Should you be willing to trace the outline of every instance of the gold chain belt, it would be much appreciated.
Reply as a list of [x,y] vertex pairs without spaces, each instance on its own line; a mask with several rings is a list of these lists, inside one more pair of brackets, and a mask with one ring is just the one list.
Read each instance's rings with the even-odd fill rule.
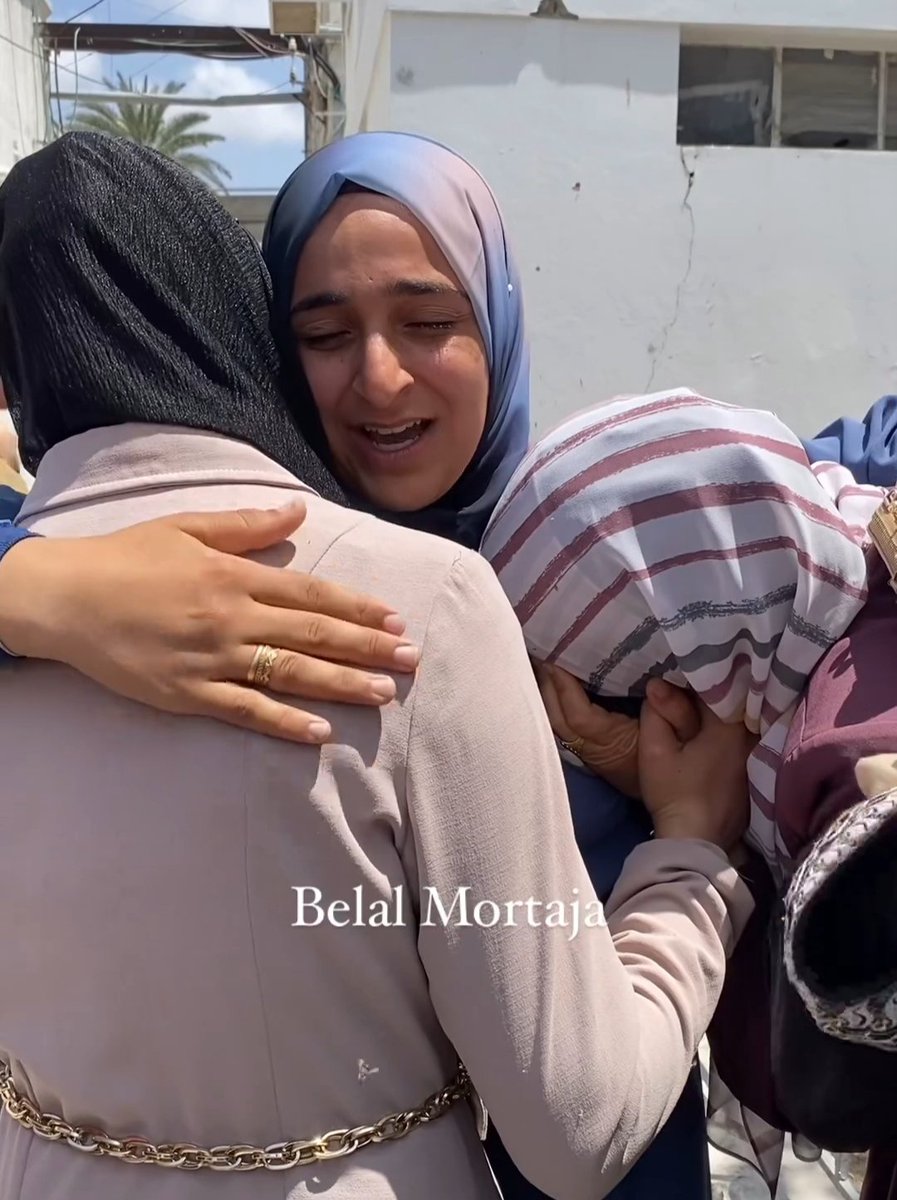
[[292,1140],[276,1143],[264,1148],[247,1145],[222,1146],[203,1148],[190,1143],[154,1144],[141,1137],[114,1138],[91,1127],[73,1125],[57,1115],[43,1113],[16,1089],[8,1063],[0,1066],[0,1101],[10,1117],[42,1138],[64,1142],[78,1150],[131,1163],[148,1164],[186,1170],[210,1169],[220,1171],[285,1170],[345,1156],[367,1145],[400,1139],[419,1126],[443,1116],[453,1105],[471,1094],[470,1079],[462,1065],[452,1081],[430,1097],[418,1108],[388,1115],[375,1124],[333,1131],[309,1140]]

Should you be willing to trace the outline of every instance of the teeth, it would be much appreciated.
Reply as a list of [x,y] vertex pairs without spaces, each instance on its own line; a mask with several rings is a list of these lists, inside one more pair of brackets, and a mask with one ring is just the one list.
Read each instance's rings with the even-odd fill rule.
[[371,425],[366,425],[362,428],[367,432],[380,435],[392,435],[399,434],[408,430],[416,429],[423,424],[423,420],[416,420],[400,426],[390,427],[382,427]]

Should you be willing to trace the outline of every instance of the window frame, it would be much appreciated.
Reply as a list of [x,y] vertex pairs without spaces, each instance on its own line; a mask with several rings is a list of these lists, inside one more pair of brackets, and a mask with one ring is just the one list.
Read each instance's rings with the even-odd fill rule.
[[[891,67],[897,65],[897,54],[893,49],[877,50],[855,44],[840,46],[826,44],[810,45],[805,42],[793,46],[787,42],[777,43],[727,37],[717,40],[707,36],[698,38],[682,37],[679,45],[729,46],[747,49],[767,49],[773,52],[773,67],[769,146],[761,145],[744,148],[755,149],[775,148],[799,150],[803,153],[809,152],[807,148],[790,147],[782,143],[783,70],[785,49],[843,50],[847,52],[877,55],[878,63],[877,124],[875,150],[887,152],[889,75]],[[678,81],[678,95],[684,90],[681,75]],[[692,143],[676,143],[686,147]],[[892,132],[892,141],[897,134]]]

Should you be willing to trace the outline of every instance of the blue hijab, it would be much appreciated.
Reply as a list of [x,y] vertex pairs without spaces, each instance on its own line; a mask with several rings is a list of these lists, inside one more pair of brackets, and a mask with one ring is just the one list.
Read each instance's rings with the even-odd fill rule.
[[847,467],[861,484],[891,487],[897,483],[897,396],[887,395],[878,400],[861,421],[850,418],[843,418],[833,423],[811,441],[803,442],[811,461],[834,461]]
[[[527,450],[529,431],[529,354],[524,332],[521,287],[495,196],[477,171],[454,152],[426,138],[402,133],[363,133],[330,144],[302,163],[284,184],[274,204],[264,233],[263,252],[273,281],[275,331],[286,362],[297,363],[289,319],[296,269],[306,242],[347,183],[392,198],[405,206],[430,232],[469,295],[486,348],[490,373],[490,396],[484,433],[473,459],[454,487],[431,507],[409,514],[371,509],[385,519],[444,536],[476,549],[489,517],[516,466]],[[294,411],[301,428],[319,454],[331,461],[308,384],[301,380],[300,400]],[[354,498],[356,506],[372,507]]]

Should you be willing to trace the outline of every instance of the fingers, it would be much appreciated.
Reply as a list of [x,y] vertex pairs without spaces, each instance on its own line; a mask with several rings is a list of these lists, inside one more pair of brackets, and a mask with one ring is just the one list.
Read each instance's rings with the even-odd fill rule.
[[278,701],[251,687],[225,683],[209,684],[201,710],[202,714],[240,728],[284,740],[305,744],[320,745],[332,736],[332,728],[327,720]]
[[577,679],[556,667],[536,666],[536,672],[549,721],[555,735],[563,741],[577,745],[576,753],[584,765],[630,797],[639,795],[638,764],[638,748],[639,730],[638,721],[620,714],[611,714],[592,702]]
[[369,595],[354,591],[320,577],[250,562],[239,564],[245,570],[247,586],[256,602],[270,607],[321,614],[370,629],[379,629],[394,635],[401,635],[405,629],[405,623],[390,605]]
[[564,721],[577,737],[583,738],[588,745],[588,753],[584,756],[593,769],[604,769],[625,761],[634,760],[637,753],[639,730],[637,719],[609,713],[600,704],[592,702],[580,681],[560,668],[552,667],[551,672]]
[[596,730],[605,724],[607,715],[602,708],[592,703],[581,682],[572,675],[558,667],[550,667],[549,671],[554,685],[556,697],[565,720],[579,735],[587,737],[594,734]]
[[278,544],[293,533],[306,517],[306,506],[304,500],[298,499],[283,508],[270,510],[246,509],[221,512],[179,514],[175,517],[164,519],[166,523],[172,525],[214,549],[231,554],[241,554]]
[[557,693],[554,679],[549,669],[541,666],[536,666],[536,676],[551,728],[555,735],[565,741],[572,742],[577,736],[566,723]]
[[[308,655],[282,650],[274,662],[265,690],[300,697],[304,700],[326,701],[373,706],[383,705],[394,699],[397,692],[396,681],[389,676],[373,674],[347,666],[328,662]],[[248,682],[249,673],[255,656],[255,647],[245,647],[245,663],[240,679]]]
[[700,733],[702,726],[701,712],[692,695],[685,690],[660,679],[651,679],[647,685],[646,696],[650,706],[669,723],[681,744],[688,743]]
[[420,651],[405,638],[354,624],[323,614],[296,611],[292,612],[266,607],[258,607],[253,610],[251,620],[253,641],[251,652],[260,641],[282,650],[361,667],[376,668],[407,673],[415,670],[420,660]]
[[[406,625],[390,604],[314,576],[241,560],[233,569],[240,572],[240,580],[257,601],[268,606],[322,613],[368,628],[381,629],[393,635],[402,635]],[[306,503],[299,499],[282,508],[271,510],[246,509],[211,513],[185,514],[163,519],[165,523],[188,534],[209,547],[234,556],[275,546],[293,534],[306,517]]]
[[656,760],[668,759],[670,755],[681,751],[682,747],[675,728],[651,703],[644,703],[641,710],[639,728],[639,754],[642,765],[647,767]]
[[610,734],[611,717],[600,706],[592,703],[579,680],[561,668],[540,664],[536,671],[553,730],[565,740],[571,741],[580,736],[588,741],[602,739]]

